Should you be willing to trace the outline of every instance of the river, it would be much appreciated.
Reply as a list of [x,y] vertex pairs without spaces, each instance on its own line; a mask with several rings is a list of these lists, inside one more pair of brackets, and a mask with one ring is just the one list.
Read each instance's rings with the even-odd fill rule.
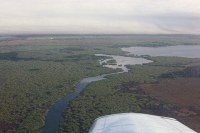
[[[108,76],[114,74],[128,72],[129,69],[125,66],[130,65],[143,64],[150,63],[153,61],[142,58],[127,57],[123,56],[110,55],[100,54],[96,54],[96,56],[105,57],[107,57],[107,59],[103,59],[99,60],[100,64],[104,67],[106,67],[114,69],[120,69],[123,71],[114,73],[100,75],[98,76],[85,78],[80,81],[76,86],[74,91],[68,94],[62,99],[58,101],[53,105],[50,108],[46,117],[45,122],[45,126],[42,128],[41,133],[56,133],[59,127],[59,124],[62,113],[68,106],[70,101],[71,101],[77,97],[86,87],[86,86],[92,82],[102,80],[106,78],[106,76]],[[137,55],[142,56],[140,55],[161,56],[175,56],[179,57],[196,58],[200,58],[200,46],[197,45],[193,46],[180,45],[176,46],[156,47],[134,47],[122,48],[122,50],[128,52],[128,54]],[[114,63],[110,63],[108,62],[112,60],[116,61]]]
[[[107,74],[100,75],[92,77],[85,78],[80,81],[76,86],[74,91],[69,93],[62,99],[58,101],[50,107],[47,115],[45,119],[45,124],[41,131],[41,133],[56,133],[59,127],[59,124],[62,113],[68,106],[70,101],[71,101],[77,97],[86,87],[86,86],[92,82],[102,80],[106,78],[106,76],[108,76],[114,74],[128,72],[128,68],[125,66],[127,65],[144,64],[152,62],[152,61],[142,58],[127,57],[111,55],[100,54],[96,54],[96,56],[104,57],[108,57],[110,59],[104,59],[100,60],[100,64],[102,64],[105,67],[116,69],[118,68],[122,70],[123,71],[119,72]],[[109,60],[113,60],[112,59],[116,61],[116,64],[112,64],[112,65],[108,63]],[[105,63],[105,65],[104,65],[101,63]]]

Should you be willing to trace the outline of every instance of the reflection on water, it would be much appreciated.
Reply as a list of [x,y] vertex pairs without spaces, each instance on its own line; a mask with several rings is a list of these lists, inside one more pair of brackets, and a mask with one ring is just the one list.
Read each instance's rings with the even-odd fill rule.
[[159,56],[175,56],[179,57],[196,58],[200,58],[200,46],[196,45],[176,45],[178,46],[173,46],[157,47],[132,47],[122,48],[123,51],[129,52],[129,54],[137,55],[141,56],[142,55]]

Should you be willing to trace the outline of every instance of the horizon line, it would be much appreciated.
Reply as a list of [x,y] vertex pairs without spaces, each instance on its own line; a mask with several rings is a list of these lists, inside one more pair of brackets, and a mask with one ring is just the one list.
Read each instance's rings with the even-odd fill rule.
[[102,35],[117,35],[115,36],[120,35],[186,35],[199,36],[200,34],[199,32],[199,34],[189,33],[11,33],[13,34],[9,33],[7,33],[3,34],[5,33],[1,34],[0,32],[0,36],[48,36],[53,35],[51,36],[58,35],[73,35],[71,36],[75,35],[73,36],[78,35],[97,35],[95,36]]

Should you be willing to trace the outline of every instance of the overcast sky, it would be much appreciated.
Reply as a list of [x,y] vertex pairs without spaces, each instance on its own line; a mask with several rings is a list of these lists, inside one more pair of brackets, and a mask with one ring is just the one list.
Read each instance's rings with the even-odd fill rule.
[[91,34],[94,33],[96,34],[101,33],[107,34],[116,33],[144,33],[149,34],[155,33],[196,34],[200,34],[200,0],[0,0],[0,33],[15,33],[13,34],[22,33],[76,33],[83,34],[87,33]]

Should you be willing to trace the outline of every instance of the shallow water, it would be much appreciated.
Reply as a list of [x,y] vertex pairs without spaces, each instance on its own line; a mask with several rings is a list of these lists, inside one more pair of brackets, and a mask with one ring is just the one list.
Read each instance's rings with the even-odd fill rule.
[[[109,59],[100,60],[100,64],[106,64],[102,66],[106,67],[116,69],[118,68],[123,70],[124,72],[128,72],[128,70],[126,66],[127,65],[145,64],[150,63],[153,61],[142,58],[129,57],[121,56],[112,55],[98,54],[94,54],[97,56],[104,57],[108,57]],[[107,62],[111,60],[115,60],[116,62],[116,64],[110,64]]]
[[176,45],[178,46],[173,46],[157,47],[132,47],[122,48],[123,51],[128,52],[129,52],[129,54],[137,55],[141,56],[142,55],[159,56],[174,56],[178,57],[195,58],[200,58],[200,46],[198,45]]

